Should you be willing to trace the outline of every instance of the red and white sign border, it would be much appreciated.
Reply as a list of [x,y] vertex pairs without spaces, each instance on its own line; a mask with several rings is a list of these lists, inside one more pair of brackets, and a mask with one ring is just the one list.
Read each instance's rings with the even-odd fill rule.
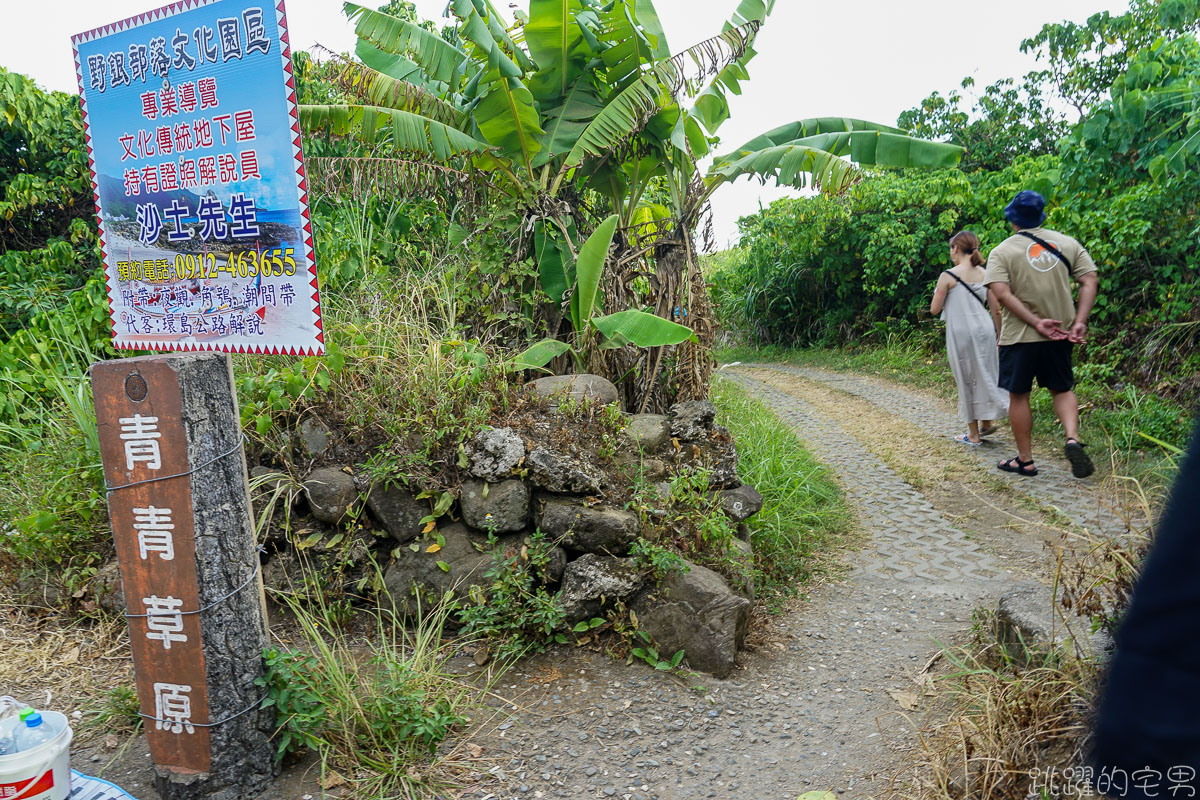
[[209,351],[271,355],[318,356],[324,353],[324,335],[320,304],[311,218],[308,201],[307,182],[299,123],[296,93],[284,0],[279,0],[275,6],[284,72],[286,76],[287,108],[292,121],[291,130],[294,136],[292,143],[298,193],[303,225],[305,252],[309,267],[313,321],[318,345],[314,347],[252,346],[243,345],[233,346],[219,342],[209,343],[188,343],[165,341],[117,342],[116,312],[113,306],[114,289],[107,265],[109,258],[108,243],[100,208],[98,179],[88,117],[88,109],[78,45],[190,10],[215,4],[221,0],[181,0],[166,6],[72,36],[72,43],[77,81],[79,88],[89,165],[93,187],[96,217],[105,268],[105,279],[114,347],[121,350],[144,351]]

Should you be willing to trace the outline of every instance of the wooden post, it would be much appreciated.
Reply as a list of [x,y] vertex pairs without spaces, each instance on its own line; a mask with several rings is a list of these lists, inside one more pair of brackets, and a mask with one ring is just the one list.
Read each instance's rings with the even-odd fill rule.
[[266,618],[231,363],[227,354],[166,354],[104,362],[94,365],[92,378],[111,519],[124,588],[140,706],[157,774],[157,788],[165,800],[250,798],[266,788],[274,774],[273,711],[258,708],[264,690],[254,683],[264,672],[262,652],[267,643]]

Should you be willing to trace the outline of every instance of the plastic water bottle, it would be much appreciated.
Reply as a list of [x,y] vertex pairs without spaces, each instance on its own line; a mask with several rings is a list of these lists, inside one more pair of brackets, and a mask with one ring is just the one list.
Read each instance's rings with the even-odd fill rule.
[[12,734],[14,727],[15,719],[10,719],[0,722],[0,756],[4,756],[16,752]]
[[54,739],[57,732],[52,729],[50,725],[46,724],[39,713],[35,712],[24,718],[24,726],[19,726],[14,735],[15,752],[26,752]]

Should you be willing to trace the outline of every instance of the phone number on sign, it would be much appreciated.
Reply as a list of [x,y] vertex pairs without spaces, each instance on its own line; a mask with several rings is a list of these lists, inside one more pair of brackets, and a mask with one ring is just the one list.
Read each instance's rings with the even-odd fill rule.
[[208,279],[218,277],[219,273],[228,273],[231,277],[252,278],[261,275],[265,277],[295,276],[297,266],[294,257],[294,247],[264,251],[246,251],[229,254],[223,264],[219,264],[214,253],[200,255],[182,254],[176,255],[174,271],[177,279]]

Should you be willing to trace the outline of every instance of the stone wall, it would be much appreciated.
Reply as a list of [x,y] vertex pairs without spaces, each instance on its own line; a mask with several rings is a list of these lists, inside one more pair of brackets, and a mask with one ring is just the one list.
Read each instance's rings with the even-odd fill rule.
[[[342,574],[345,593],[367,604],[386,594],[397,608],[410,613],[448,596],[465,601],[474,590],[487,592],[495,548],[517,554],[538,529],[555,545],[541,579],[558,592],[569,624],[599,616],[622,602],[666,654],[685,649],[690,667],[722,677],[729,673],[746,633],[753,596],[752,580],[736,580],[737,590],[721,575],[696,563],[657,582],[630,557],[630,549],[643,533],[643,517],[666,513],[672,476],[699,466],[709,471],[709,491],[748,541],[744,522],[762,507],[761,495],[738,481],[736,448],[728,431],[716,424],[714,407],[707,401],[680,403],[667,415],[621,415],[614,451],[604,458],[570,437],[570,422],[561,408],[618,403],[615,386],[596,376],[565,376],[535,381],[527,387],[532,397],[543,399],[542,420],[521,426],[489,428],[478,434],[460,454],[461,483],[451,489],[455,502],[431,525],[433,502],[418,490],[369,480],[351,465],[328,464],[310,471],[297,495],[289,536],[272,533],[264,575],[268,587],[293,591],[304,579],[303,561],[317,564],[320,575]],[[295,431],[298,445],[319,458],[335,434],[308,420]],[[663,508],[630,509],[630,474],[655,482]],[[747,568],[754,558],[747,540],[737,542],[738,557]],[[383,586],[371,586],[371,558],[383,568]],[[271,470],[259,466],[251,474],[267,477]]]

